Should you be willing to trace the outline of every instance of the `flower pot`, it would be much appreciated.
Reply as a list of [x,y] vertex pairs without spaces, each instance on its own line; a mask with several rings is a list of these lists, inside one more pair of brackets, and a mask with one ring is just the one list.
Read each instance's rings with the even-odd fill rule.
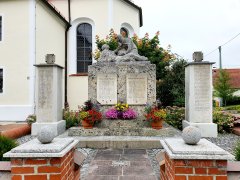
[[162,122],[164,121],[160,121],[154,122],[155,121],[151,122],[151,125],[153,129],[161,129],[162,127]]
[[90,121],[83,120],[82,122],[82,126],[86,129],[92,129],[93,128],[93,124],[91,123],[88,122]]

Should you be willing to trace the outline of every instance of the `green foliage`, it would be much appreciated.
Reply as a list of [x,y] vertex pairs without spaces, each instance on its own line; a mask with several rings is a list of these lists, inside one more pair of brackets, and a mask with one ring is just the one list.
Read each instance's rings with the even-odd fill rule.
[[63,115],[63,119],[66,120],[66,127],[67,129],[75,126],[78,126],[80,122],[78,111],[70,111],[68,108],[64,110]]
[[165,121],[170,125],[180,130],[182,130],[182,122],[185,118],[185,108],[181,107],[178,107],[175,106],[171,107],[166,107],[167,116]]
[[231,105],[233,106],[228,106],[223,109],[227,110],[235,110],[239,112],[240,114],[240,105]]
[[161,80],[157,82],[157,98],[159,98],[164,106],[184,106],[185,102],[185,65],[188,63],[183,59],[176,59],[168,69],[165,75]]
[[235,148],[234,149],[234,153],[236,161],[240,161],[240,142],[239,140]]
[[213,112],[213,122],[217,124],[218,126],[218,132],[221,133],[228,133],[232,132],[232,129],[234,125],[233,126],[234,121],[234,117],[232,115],[225,112],[223,112],[221,108],[215,108],[215,110]]
[[3,154],[9,151],[17,146],[17,142],[16,144],[15,140],[8,138],[4,136],[1,136],[0,134],[0,161],[7,161],[10,159],[8,158],[3,158]]
[[36,115],[32,114],[33,115],[29,115],[26,120],[29,125],[30,125],[36,122]]
[[215,96],[220,97],[223,99],[223,105],[226,106],[227,100],[231,99],[235,90],[231,89],[231,84],[230,86],[229,80],[230,80],[228,72],[224,70],[220,70],[219,72],[219,76],[214,85],[215,92]]

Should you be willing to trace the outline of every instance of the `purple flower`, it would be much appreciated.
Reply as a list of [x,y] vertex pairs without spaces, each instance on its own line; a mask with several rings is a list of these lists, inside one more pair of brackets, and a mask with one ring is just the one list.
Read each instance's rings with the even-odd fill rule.
[[109,119],[117,119],[118,117],[118,111],[116,109],[112,108],[108,110],[107,110],[105,114],[106,118]]
[[123,112],[123,119],[135,119],[137,117],[137,113],[132,109],[130,107],[127,111]]

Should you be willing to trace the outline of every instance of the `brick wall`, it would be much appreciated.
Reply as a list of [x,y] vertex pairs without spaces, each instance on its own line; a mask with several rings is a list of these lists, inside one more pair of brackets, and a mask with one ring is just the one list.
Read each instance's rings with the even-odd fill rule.
[[80,178],[80,170],[79,166],[74,163],[74,149],[73,149],[67,153],[64,157],[58,158],[52,157],[54,158],[12,158],[11,161],[11,166],[12,180],[66,180],[79,180]]
[[227,180],[227,160],[178,160],[170,159],[168,155],[165,152],[165,164],[161,165],[160,168],[160,172],[161,180]]

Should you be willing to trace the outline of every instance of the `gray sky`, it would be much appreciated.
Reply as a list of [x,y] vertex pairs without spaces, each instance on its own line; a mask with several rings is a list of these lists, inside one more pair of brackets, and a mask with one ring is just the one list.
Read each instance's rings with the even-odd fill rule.
[[[177,53],[189,61],[192,61],[192,53],[195,51],[203,51],[204,55],[206,55],[212,51],[225,43],[235,36],[240,33],[240,0],[133,0],[136,4],[142,7],[144,24],[140,32],[141,38],[147,32],[149,33],[151,38],[159,29],[160,33],[160,43],[165,49],[169,43],[172,47],[172,52]],[[240,68],[240,34],[239,36],[224,46],[222,48],[222,54],[223,68]],[[219,54],[218,49],[203,59],[217,63],[213,66],[219,67]]]

